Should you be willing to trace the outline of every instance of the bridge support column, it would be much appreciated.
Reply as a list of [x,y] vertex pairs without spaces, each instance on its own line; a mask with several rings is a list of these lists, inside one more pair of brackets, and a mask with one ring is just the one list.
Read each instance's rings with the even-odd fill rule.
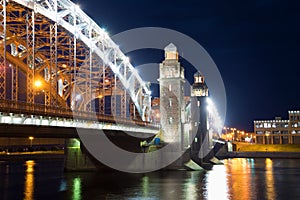
[[95,166],[89,158],[87,154],[83,153],[82,149],[80,147],[80,141],[81,140],[73,138],[75,139],[66,139],[65,142],[65,170],[70,171],[87,171],[96,170],[96,168]]

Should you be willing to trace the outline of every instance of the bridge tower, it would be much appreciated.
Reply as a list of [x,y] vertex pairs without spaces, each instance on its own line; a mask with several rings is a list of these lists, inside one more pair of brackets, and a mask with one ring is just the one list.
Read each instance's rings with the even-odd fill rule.
[[160,72],[159,83],[160,81],[160,102],[161,124],[163,133],[162,136],[162,140],[167,143],[173,145],[173,150],[178,151],[183,150],[183,128],[185,107],[184,94],[184,85],[185,81],[183,68],[178,60],[178,56],[177,47],[171,43],[165,49],[165,60],[161,63],[159,68]]
[[204,76],[199,72],[194,74],[194,82],[191,88],[191,124],[192,132],[196,134],[191,146],[191,158],[198,163],[203,161],[202,160],[209,152],[209,145],[210,141],[208,133],[209,128],[208,113],[208,101],[209,91],[207,86],[205,82]]

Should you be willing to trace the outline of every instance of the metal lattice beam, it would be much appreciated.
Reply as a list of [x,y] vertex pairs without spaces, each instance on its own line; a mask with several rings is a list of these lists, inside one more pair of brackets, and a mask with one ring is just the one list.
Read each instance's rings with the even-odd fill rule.
[[0,26],[0,33],[2,37],[3,35],[3,44],[1,45],[0,62],[0,99],[6,99],[6,38],[6,0],[0,0],[0,5],[2,8],[2,10],[0,12],[0,16],[2,20],[1,19]]
[[[58,1],[48,0],[39,1],[31,0],[11,0],[13,1],[35,11],[37,14],[42,15],[54,22],[58,25],[66,30],[73,35],[90,49],[94,53],[101,58],[106,66],[110,67],[119,80],[127,91],[128,94],[131,98],[143,120],[147,120],[147,113],[151,108],[151,104],[147,101],[142,100],[144,99],[148,99],[151,93],[145,82],[144,83],[137,72],[119,48],[111,39],[103,29],[102,29],[92,20],[77,6],[69,0],[62,0]],[[53,2],[57,2],[57,9],[53,6]],[[40,28],[42,33],[43,24],[41,22]],[[77,48],[77,54],[81,52],[81,50]],[[123,73],[126,69],[128,73]]]
[[18,101],[18,67],[10,64],[12,75],[12,91],[11,95],[12,95],[11,99],[14,101]]
[[[50,84],[49,84],[51,89],[52,88],[55,92],[55,95],[52,96],[50,91],[49,98],[49,105],[56,106],[57,106],[57,98],[56,100],[57,94],[57,85],[58,79],[57,74],[58,70],[57,65],[57,42],[58,44],[57,37],[57,23],[52,23],[50,26]],[[48,90],[51,91],[51,90],[52,89]]]
[[26,18],[26,22],[27,50],[27,87],[26,85],[27,91],[27,103],[33,104],[34,102],[34,79],[35,59],[35,15],[34,11],[31,11],[27,13]]

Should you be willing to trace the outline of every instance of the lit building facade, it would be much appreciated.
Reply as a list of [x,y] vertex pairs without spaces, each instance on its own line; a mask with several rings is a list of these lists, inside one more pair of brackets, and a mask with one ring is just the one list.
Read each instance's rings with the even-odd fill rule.
[[254,121],[254,132],[256,136],[256,143],[261,144],[300,144],[300,111],[289,111],[289,119],[284,119],[286,120],[281,119],[281,117],[277,117],[273,120],[260,120]]

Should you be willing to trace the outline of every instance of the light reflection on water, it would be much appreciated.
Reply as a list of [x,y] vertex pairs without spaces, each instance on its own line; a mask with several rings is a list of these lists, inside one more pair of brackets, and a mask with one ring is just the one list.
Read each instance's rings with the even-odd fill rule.
[[24,200],[32,200],[34,196],[34,169],[35,161],[31,160],[27,160],[25,164],[26,168],[25,180],[24,189]]
[[[216,165],[215,167],[214,165],[213,171],[209,171],[206,175],[205,182],[204,198],[210,200],[216,200],[220,199],[224,200],[229,199],[228,188],[228,181],[227,177],[226,168],[222,165]],[[218,188],[218,190],[215,189]]]
[[75,178],[73,180],[73,187],[72,192],[73,190],[72,200],[80,200],[81,198],[81,178],[79,177]]
[[26,200],[37,199],[70,199],[74,200],[97,199],[128,199],[133,200],[138,199],[153,200],[168,199],[209,200],[244,199],[242,200],[253,199],[267,200],[276,199],[300,199],[300,192],[297,191],[300,186],[300,160],[294,159],[251,159],[238,158],[232,159],[224,160],[224,165],[217,165],[213,167],[213,170],[205,172],[189,171],[163,171],[145,174],[130,174],[114,172],[93,172],[77,173],[73,172],[63,173],[63,161],[37,161],[15,162],[0,163],[0,199],[8,200],[15,199],[22,199]]
[[265,161],[266,165],[265,164],[266,168],[266,195],[268,200],[272,200],[275,199],[275,192],[274,185],[273,168],[273,161],[269,158],[268,157]]

